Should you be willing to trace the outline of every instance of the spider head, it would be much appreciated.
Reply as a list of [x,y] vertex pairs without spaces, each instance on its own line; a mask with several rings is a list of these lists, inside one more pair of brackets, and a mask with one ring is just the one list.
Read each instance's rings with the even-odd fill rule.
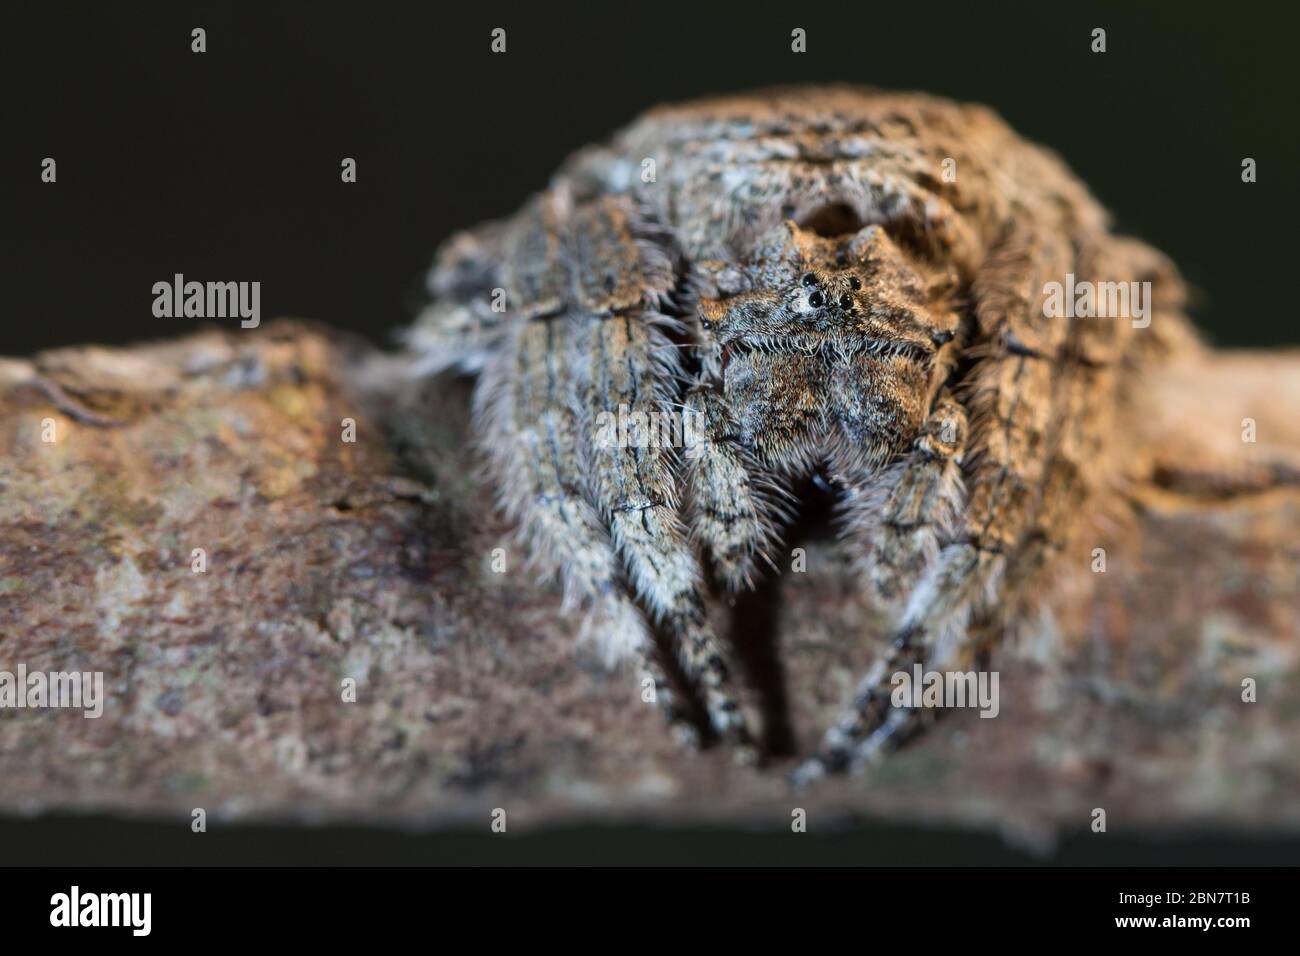
[[718,272],[712,284],[719,294],[700,302],[700,325],[709,359],[729,405],[752,443],[774,442],[784,448],[801,429],[806,435],[838,433],[880,458],[915,436],[943,366],[944,345],[953,338],[958,320],[945,301],[946,284],[899,248],[880,226],[872,225],[850,235],[823,237],[788,221],[756,245],[750,263]]
[[830,346],[877,354],[906,353],[920,359],[933,356],[956,332],[954,316],[934,312],[933,281],[904,254],[878,224],[869,226],[852,235],[824,238],[789,221],[756,245],[752,260],[738,269],[729,269],[715,285],[720,295],[701,301],[701,328],[708,339],[723,348],[813,351]]

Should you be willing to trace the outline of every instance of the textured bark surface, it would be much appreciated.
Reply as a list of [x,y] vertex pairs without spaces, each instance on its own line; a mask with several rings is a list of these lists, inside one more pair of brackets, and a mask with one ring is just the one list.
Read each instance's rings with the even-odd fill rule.
[[[125,349],[73,348],[0,363],[0,671],[103,671],[108,700],[99,720],[66,710],[0,710],[0,812],[84,810],[185,815],[202,806],[213,819],[339,819],[482,825],[499,806],[515,825],[628,817],[788,826],[794,805],[823,820],[861,815],[992,827],[1033,838],[1086,827],[1100,806],[1111,829],[1189,826],[1300,830],[1300,354],[1212,353],[1166,370],[1141,395],[1147,457],[1134,463],[1133,522],[1106,539],[1106,573],[1093,573],[1091,552],[1068,556],[1047,615],[997,653],[1002,712],[990,721],[964,710],[863,776],[791,795],[779,765],[764,772],[732,766],[724,753],[682,754],[630,672],[607,672],[589,651],[573,648],[574,623],[553,587],[535,582],[476,469],[463,382],[405,382],[395,363],[361,343],[294,322],[250,332],[213,332]],[[744,614],[731,637],[757,680],[784,687],[793,742],[806,753],[876,648],[880,624],[860,598],[832,540],[808,545],[807,574],[789,574],[781,605]],[[108,427],[70,416],[68,398],[118,424]],[[1258,703],[1242,702],[1242,679],[1257,681]],[[1256,421],[1257,442],[1242,442],[1242,419]],[[206,551],[206,572],[191,570],[193,548]],[[506,573],[491,570],[493,549],[504,548]],[[356,420],[356,442],[341,440],[345,418]],[[342,700],[347,677],[357,680],[357,702]]]

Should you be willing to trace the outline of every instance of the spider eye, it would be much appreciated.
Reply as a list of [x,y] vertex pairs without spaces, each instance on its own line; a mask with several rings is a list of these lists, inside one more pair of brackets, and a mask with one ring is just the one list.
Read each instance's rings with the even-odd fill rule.
[[809,305],[815,308],[819,308],[824,305],[825,301],[823,294],[819,291],[813,291],[808,298]]
[[848,293],[842,294],[839,300],[839,304],[842,309],[847,310],[851,309],[853,305],[853,299]]
[[852,289],[857,290],[861,289],[861,280],[855,275],[851,275],[849,278],[849,283]]
[[801,279],[802,286],[814,286],[817,282],[817,276],[813,273],[809,272],[804,274]]

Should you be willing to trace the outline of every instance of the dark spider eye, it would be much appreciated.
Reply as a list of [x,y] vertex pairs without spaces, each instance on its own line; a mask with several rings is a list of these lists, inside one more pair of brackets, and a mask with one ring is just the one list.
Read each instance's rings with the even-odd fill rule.
[[852,289],[857,290],[861,289],[861,280],[855,275],[849,276],[849,283]]
[[819,308],[825,303],[825,299],[823,295],[820,291],[814,291],[809,295],[808,300],[809,304],[814,308]]
[[817,278],[814,273],[809,272],[803,275],[800,282],[805,286],[812,286],[816,284]]
[[847,294],[842,294],[839,300],[839,304],[842,309],[847,310],[851,309],[853,304],[853,300],[851,296]]

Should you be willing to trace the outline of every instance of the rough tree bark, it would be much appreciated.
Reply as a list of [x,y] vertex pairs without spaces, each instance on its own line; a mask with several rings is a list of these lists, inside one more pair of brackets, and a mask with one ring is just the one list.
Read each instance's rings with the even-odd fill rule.
[[[405,382],[393,361],[362,343],[314,326],[282,321],[254,332],[213,332],[128,348],[72,347],[0,364],[0,671],[104,671],[107,699],[99,720],[66,710],[0,710],[0,812],[67,809],[186,815],[199,806],[218,819],[341,819],[483,825],[494,807],[507,808],[512,826],[609,817],[788,825],[793,804],[821,816],[937,820],[1038,835],[1088,826],[1094,807],[1106,808],[1109,827],[1300,827],[1300,543],[1300,354],[1214,353],[1166,370],[1141,395],[1149,456],[1132,464],[1135,522],[1106,541],[1106,572],[1094,573],[1091,552],[1070,557],[1047,616],[998,653],[1002,713],[992,721],[964,711],[858,779],[833,781],[792,799],[780,771],[734,767],[723,754],[678,752],[630,673],[611,673],[572,646],[573,625],[553,588],[535,583],[475,471],[464,382]],[[754,679],[785,688],[792,742],[806,753],[872,653],[881,629],[858,599],[833,541],[809,544],[806,574],[790,574],[780,607],[750,613],[734,640]],[[1258,703],[1242,702],[1243,679],[1256,680]],[[492,572],[492,549],[505,548],[506,573]],[[1242,442],[1244,418],[1255,420],[1257,442]],[[356,679],[356,702],[342,699],[347,677]],[[356,442],[343,441],[344,419],[355,420]],[[207,570],[193,571],[194,548],[204,549]]]

